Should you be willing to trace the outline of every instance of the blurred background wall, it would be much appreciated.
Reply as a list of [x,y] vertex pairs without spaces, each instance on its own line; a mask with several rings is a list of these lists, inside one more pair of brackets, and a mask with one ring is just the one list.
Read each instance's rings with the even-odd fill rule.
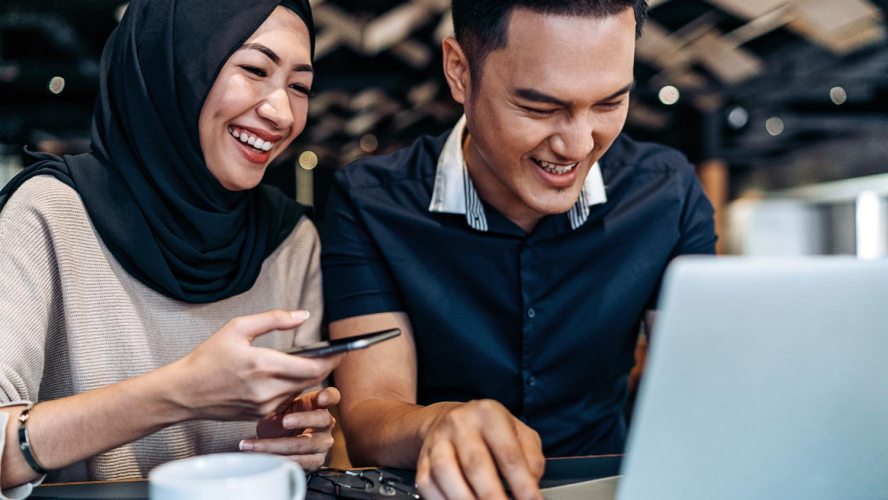
[[[677,147],[698,165],[700,176],[716,208],[722,252],[752,254],[857,254],[863,257],[885,257],[888,243],[888,43],[886,36],[887,0],[653,0],[646,32],[637,47],[637,81],[626,131],[636,139],[653,140]],[[319,32],[315,84],[308,128],[269,172],[265,180],[322,212],[331,173],[359,156],[384,153],[408,144],[419,134],[444,132],[459,118],[460,110],[451,100],[441,73],[440,40],[451,32],[448,0],[313,0]],[[122,0],[3,0],[0,10],[0,186],[27,162],[22,146],[57,152],[79,152],[88,148],[91,110],[97,88],[98,61],[103,43],[126,7]]]

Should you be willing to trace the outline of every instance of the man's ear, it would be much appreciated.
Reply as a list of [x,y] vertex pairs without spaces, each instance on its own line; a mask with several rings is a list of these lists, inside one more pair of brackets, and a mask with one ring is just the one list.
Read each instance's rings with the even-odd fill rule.
[[450,88],[451,94],[454,100],[461,104],[465,104],[469,98],[471,86],[471,78],[468,61],[462,48],[456,39],[452,37],[447,37],[442,41],[443,61],[443,68],[444,74]]

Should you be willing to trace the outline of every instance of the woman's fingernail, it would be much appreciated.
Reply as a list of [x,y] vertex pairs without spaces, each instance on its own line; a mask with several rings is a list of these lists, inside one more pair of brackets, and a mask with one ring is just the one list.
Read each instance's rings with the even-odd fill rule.
[[240,451],[243,451],[248,452],[253,450],[253,443],[249,441],[245,440],[241,440],[238,446]]
[[292,317],[297,320],[307,320],[310,316],[310,312],[308,311],[300,310],[298,311],[292,311],[291,314]]
[[284,428],[289,429],[294,428],[298,423],[298,419],[294,416],[288,415],[283,418],[281,423]]

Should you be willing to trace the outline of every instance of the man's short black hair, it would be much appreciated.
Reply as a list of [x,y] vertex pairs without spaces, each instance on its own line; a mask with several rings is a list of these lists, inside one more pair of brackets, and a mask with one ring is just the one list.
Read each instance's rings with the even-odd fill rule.
[[480,69],[489,53],[506,46],[510,15],[518,7],[544,14],[576,16],[588,16],[602,18],[619,14],[629,8],[633,9],[636,22],[636,37],[641,36],[648,9],[647,0],[452,0],[452,10],[455,36],[463,49],[468,59],[472,77],[472,87],[477,90],[477,83],[480,79]]

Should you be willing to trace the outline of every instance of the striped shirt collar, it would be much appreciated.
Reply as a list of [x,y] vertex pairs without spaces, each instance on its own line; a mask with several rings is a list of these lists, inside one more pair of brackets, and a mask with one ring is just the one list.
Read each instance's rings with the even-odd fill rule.
[[[470,227],[479,231],[488,231],[487,221],[481,201],[466,168],[462,147],[462,141],[465,129],[466,119],[464,115],[452,130],[438,159],[435,181],[429,211],[441,213],[464,214]],[[587,220],[591,206],[607,202],[607,198],[599,164],[595,162],[586,177],[583,188],[577,201],[567,214],[573,230],[579,227]]]

